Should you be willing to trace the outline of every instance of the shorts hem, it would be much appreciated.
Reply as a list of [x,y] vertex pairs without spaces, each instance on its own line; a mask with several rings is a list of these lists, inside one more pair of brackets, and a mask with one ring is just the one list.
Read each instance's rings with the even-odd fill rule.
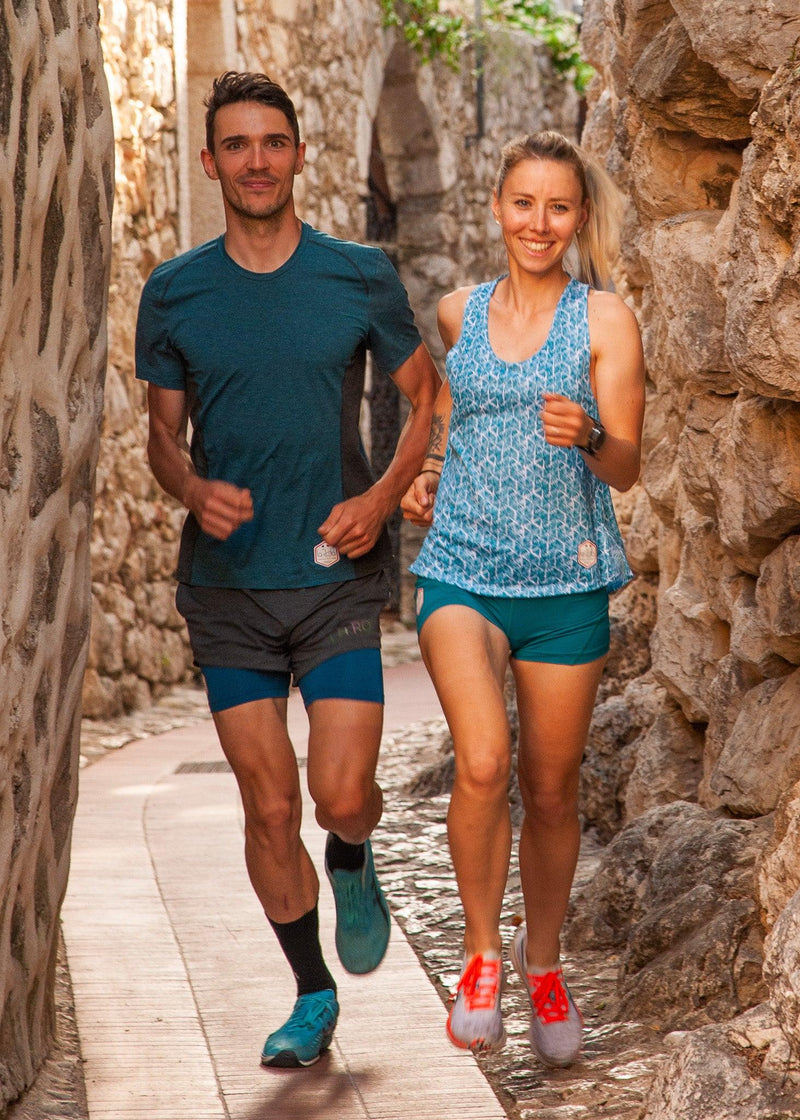
[[596,652],[591,652],[572,655],[561,655],[557,654],[530,656],[521,656],[517,653],[512,653],[509,658],[513,661],[542,663],[548,664],[571,665],[575,666],[589,664],[606,656],[609,651],[609,646]]

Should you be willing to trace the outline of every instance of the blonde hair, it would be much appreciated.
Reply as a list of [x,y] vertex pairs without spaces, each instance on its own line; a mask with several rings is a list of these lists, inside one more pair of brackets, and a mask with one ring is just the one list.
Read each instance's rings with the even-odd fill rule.
[[579,183],[583,202],[588,202],[588,218],[580,231],[576,233],[575,244],[578,260],[578,279],[596,288],[608,288],[612,286],[611,269],[619,251],[619,235],[623,210],[622,196],[606,172],[594,158],[563,135],[553,131],[541,131],[512,139],[504,145],[495,182],[495,191],[498,199],[507,175],[518,164],[527,159],[547,160],[566,164],[573,168]]

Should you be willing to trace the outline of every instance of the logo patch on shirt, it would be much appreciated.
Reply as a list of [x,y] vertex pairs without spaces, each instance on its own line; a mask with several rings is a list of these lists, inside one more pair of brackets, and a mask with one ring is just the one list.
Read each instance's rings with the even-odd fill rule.
[[339,551],[336,547],[331,546],[324,542],[321,542],[314,547],[314,563],[323,567],[331,567],[339,561],[340,557]]
[[580,565],[585,568],[592,568],[597,562],[598,554],[596,545],[591,540],[585,540],[579,544],[577,551],[577,558]]

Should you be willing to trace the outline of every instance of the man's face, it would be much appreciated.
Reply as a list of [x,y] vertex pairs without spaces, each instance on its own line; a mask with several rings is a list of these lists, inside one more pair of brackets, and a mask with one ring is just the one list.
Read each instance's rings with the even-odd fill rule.
[[291,201],[294,177],[301,172],[304,163],[305,145],[296,146],[289,121],[281,110],[251,100],[222,106],[217,112],[214,124],[214,153],[204,148],[201,157],[206,174],[220,183],[226,206],[242,217],[261,220],[280,215]]

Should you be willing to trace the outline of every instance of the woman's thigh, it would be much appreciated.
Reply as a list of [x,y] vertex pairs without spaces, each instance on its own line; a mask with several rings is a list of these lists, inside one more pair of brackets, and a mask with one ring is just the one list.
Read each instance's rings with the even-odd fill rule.
[[457,764],[488,754],[507,754],[509,736],[504,694],[504,683],[509,653],[508,641],[504,633],[474,609],[461,605],[448,605],[438,609],[426,619],[420,635],[420,645],[424,661],[433,681],[453,738]]
[[515,678],[520,729],[519,736],[519,774],[524,796],[526,785],[554,792],[577,793],[578,775],[594,707],[598,687],[606,659],[605,655],[593,661],[577,665],[512,660],[512,668]]

